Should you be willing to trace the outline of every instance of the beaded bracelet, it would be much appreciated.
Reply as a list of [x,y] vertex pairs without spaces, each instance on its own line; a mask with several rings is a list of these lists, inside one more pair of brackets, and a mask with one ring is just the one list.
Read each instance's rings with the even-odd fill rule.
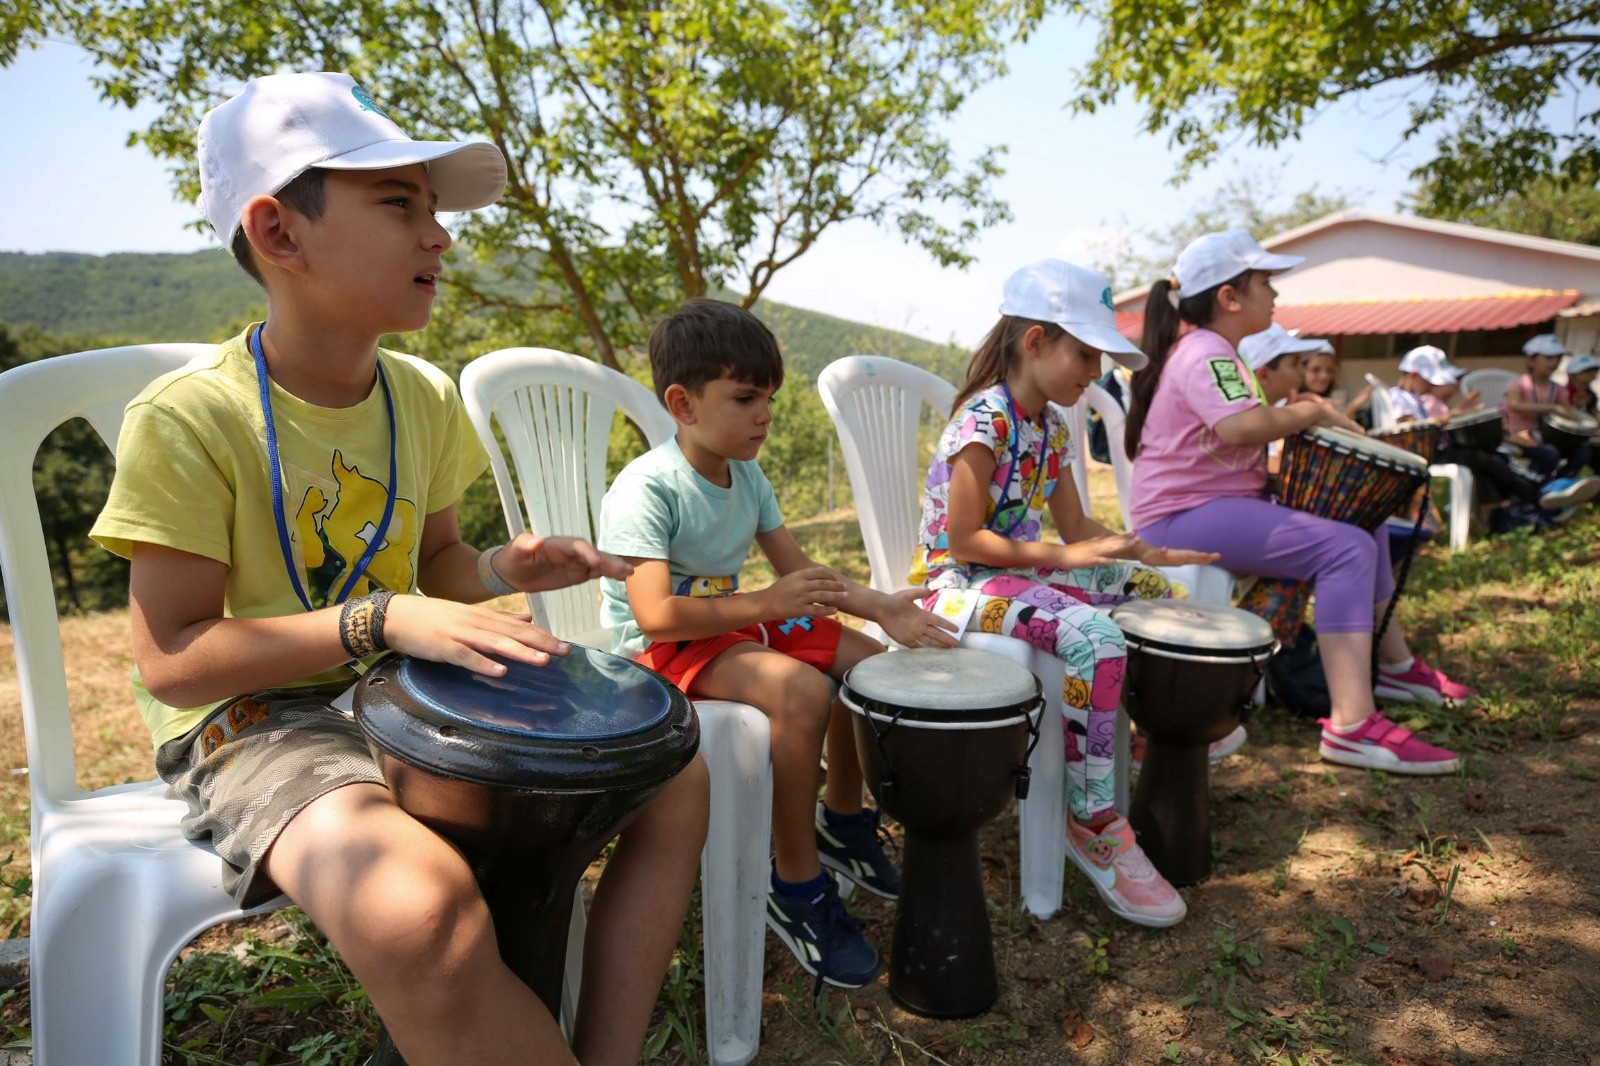
[[492,596],[502,596],[516,594],[519,590],[504,579],[493,567],[493,558],[508,545],[502,544],[482,551],[478,558],[477,568],[480,579]]
[[345,652],[353,659],[362,659],[389,648],[383,636],[387,606],[395,593],[388,590],[379,590],[368,595],[351,599],[343,604],[339,619],[340,639]]

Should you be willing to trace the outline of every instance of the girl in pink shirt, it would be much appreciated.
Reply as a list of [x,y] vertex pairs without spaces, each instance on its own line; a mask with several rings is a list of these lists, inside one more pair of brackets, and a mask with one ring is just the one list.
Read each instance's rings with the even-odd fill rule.
[[[1331,718],[1322,720],[1321,757],[1331,762],[1398,773],[1443,774],[1457,769],[1456,754],[1424,743],[1377,711],[1369,672],[1376,605],[1380,614],[1393,590],[1386,536],[1275,504],[1266,498],[1265,445],[1316,425],[1361,430],[1338,410],[1317,399],[1293,399],[1284,407],[1268,407],[1250,370],[1237,354],[1239,340],[1270,327],[1276,293],[1269,276],[1299,264],[1300,258],[1269,254],[1244,230],[1234,230],[1200,237],[1181,252],[1172,279],[1155,282],[1146,301],[1143,346],[1151,362],[1134,375],[1126,443],[1135,460],[1130,512],[1139,537],[1151,544],[1219,553],[1221,566],[1236,572],[1315,582],[1319,644],[1332,702]],[[1380,642],[1379,692],[1389,697],[1440,703],[1468,698],[1474,691],[1449,680],[1410,654],[1398,625],[1391,621]],[[1179,340],[1180,319],[1194,328]]]

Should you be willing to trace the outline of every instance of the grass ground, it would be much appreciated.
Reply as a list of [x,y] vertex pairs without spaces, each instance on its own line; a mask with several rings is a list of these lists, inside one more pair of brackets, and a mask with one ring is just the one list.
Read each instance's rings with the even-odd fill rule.
[[[1600,522],[1590,516],[1556,533],[1478,541],[1458,556],[1429,552],[1413,570],[1401,616],[1416,649],[1454,675],[1472,678],[1486,693],[1470,712],[1396,711],[1396,716],[1469,755],[1460,775],[1433,781],[1328,767],[1315,759],[1315,728],[1271,709],[1251,723],[1251,743],[1213,773],[1214,877],[1185,892],[1191,915],[1174,930],[1146,931],[1111,918],[1071,870],[1064,912],[1041,922],[1018,910],[1015,817],[1003,814],[985,833],[983,855],[1003,991],[993,1012],[967,1021],[930,1021],[899,1011],[881,984],[846,996],[832,989],[814,1005],[809,982],[777,944],[768,944],[761,1063],[1257,1063],[1398,1066],[1518,1063],[1600,1065],[1600,691],[1594,663],[1600,644]],[[187,950],[169,978],[167,1063],[361,1063],[374,1022],[363,998],[326,946],[293,910],[214,930]],[[94,786],[151,775],[147,735],[128,699],[125,611],[64,620],[81,778]],[[0,858],[0,919],[14,936],[26,934],[28,792],[8,630],[0,629]],[[666,1064],[704,1061],[697,923],[690,922],[658,1007],[649,1059]],[[839,512],[794,527],[818,560],[864,578],[854,515]],[[870,936],[886,953],[892,908],[857,897]],[[26,993],[0,1001],[0,1021],[26,1038]],[[1108,512],[1108,486],[1096,478],[1096,512]]]

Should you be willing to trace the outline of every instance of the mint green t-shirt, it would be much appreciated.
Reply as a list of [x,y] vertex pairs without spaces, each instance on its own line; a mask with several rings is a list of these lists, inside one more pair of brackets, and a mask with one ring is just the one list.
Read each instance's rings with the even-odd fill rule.
[[[617,477],[602,501],[598,540],[600,550],[627,557],[668,561],[674,595],[705,597],[730,595],[738,590],[738,577],[755,537],[785,524],[771,485],[756,461],[730,461],[731,486],[716,486],[693,469],[674,438],[632,461]],[[613,651],[634,657],[651,644],[638,628],[623,582],[602,578],[602,624],[613,631]]]

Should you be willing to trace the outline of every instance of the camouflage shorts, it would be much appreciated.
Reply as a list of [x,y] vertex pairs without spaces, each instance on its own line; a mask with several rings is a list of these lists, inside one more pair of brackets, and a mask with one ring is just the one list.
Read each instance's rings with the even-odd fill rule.
[[156,768],[172,796],[186,802],[183,830],[192,840],[209,837],[224,863],[223,886],[243,908],[263,902],[280,891],[260,869],[262,859],[290,820],[319,796],[347,784],[384,781],[352,716],[329,705],[339,692],[326,689],[266,690],[231,700],[185,736],[165,743],[157,751]]

